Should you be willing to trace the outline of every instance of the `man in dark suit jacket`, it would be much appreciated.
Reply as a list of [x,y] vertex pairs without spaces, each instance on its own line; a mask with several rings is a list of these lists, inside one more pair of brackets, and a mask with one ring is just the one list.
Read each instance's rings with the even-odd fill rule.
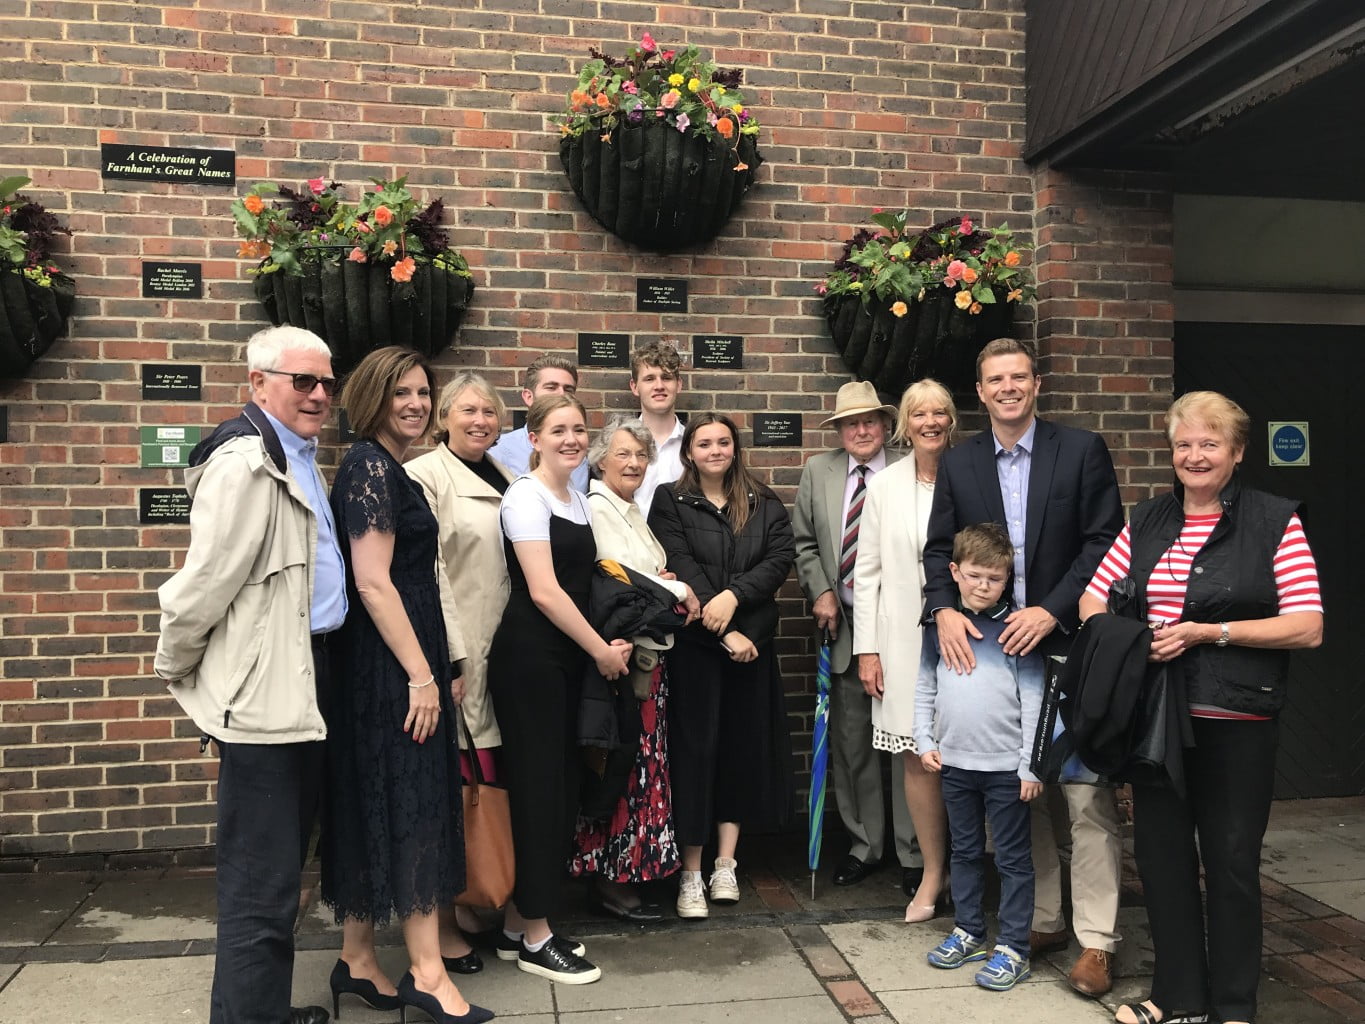
[[[1032,345],[1010,339],[990,341],[978,359],[977,393],[989,416],[991,429],[948,451],[940,462],[924,557],[927,611],[937,623],[943,658],[959,672],[970,672],[975,665],[966,634],[980,635],[957,609],[957,590],[949,570],[954,535],[964,526],[993,521],[1007,528],[1015,548],[1012,612],[1000,640],[1007,655],[1065,654],[1077,627],[1079,598],[1124,522],[1113,464],[1104,441],[1097,434],[1039,420],[1034,412],[1041,382]],[[1071,972],[1072,987],[1089,996],[1101,995],[1111,987],[1111,961],[1115,949],[1121,855],[1114,791],[1102,787],[1061,785],[1072,824],[1073,926],[1084,951]],[[1061,903],[1060,870],[1047,799],[1032,802],[1036,903],[1030,951],[1037,953],[1065,947],[1068,940]]]

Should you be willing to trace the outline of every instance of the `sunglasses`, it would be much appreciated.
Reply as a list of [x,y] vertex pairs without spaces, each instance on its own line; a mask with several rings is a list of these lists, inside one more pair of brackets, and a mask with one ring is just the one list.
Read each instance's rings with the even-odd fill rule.
[[287,376],[291,378],[293,389],[301,394],[310,395],[317,386],[321,385],[324,392],[329,397],[334,395],[337,387],[337,379],[332,377],[319,377],[315,375],[304,373],[293,373],[275,370],[263,370],[262,372],[269,374]]

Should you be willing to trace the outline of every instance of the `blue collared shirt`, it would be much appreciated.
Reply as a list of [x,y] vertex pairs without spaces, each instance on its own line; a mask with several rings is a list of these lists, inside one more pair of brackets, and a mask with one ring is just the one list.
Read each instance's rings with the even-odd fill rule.
[[317,545],[313,592],[310,608],[310,629],[313,634],[331,632],[342,625],[348,610],[344,567],[331,508],[316,468],[315,456],[317,447],[317,439],[304,439],[286,427],[277,419],[263,409],[268,420],[274,428],[284,450],[290,473],[303,491],[317,519]]
[[[504,465],[515,477],[530,472],[530,458],[532,451],[527,429],[523,427],[503,433],[495,444],[486,453]],[[582,493],[588,493],[590,474],[586,458],[571,474],[571,486]]]
[[1012,449],[1005,449],[993,433],[997,473],[1005,512],[1006,526],[1014,551],[1014,579],[1013,596],[1016,608],[1026,608],[1025,564],[1026,515],[1032,449],[1034,445],[1037,422],[1035,417],[1025,433]]

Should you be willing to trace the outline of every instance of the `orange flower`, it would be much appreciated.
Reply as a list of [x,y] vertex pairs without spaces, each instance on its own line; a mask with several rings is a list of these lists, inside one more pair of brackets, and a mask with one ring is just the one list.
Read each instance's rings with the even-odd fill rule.
[[734,124],[731,118],[725,117],[718,120],[715,126],[718,133],[724,138],[729,139],[734,135]]
[[968,284],[974,283],[978,277],[978,272],[970,266],[966,266],[963,271],[962,276],[962,280]]
[[596,103],[599,108],[605,109],[611,106],[610,98],[604,93],[598,93],[596,97]]
[[348,261],[359,263],[367,263],[367,254],[358,246],[353,248],[347,257]]
[[382,228],[386,227],[393,222],[393,212],[386,206],[381,205],[374,210],[374,219],[377,225]]
[[957,292],[955,296],[955,304],[958,309],[967,309],[973,302],[972,296],[969,290],[964,289]]
[[1007,301],[1020,301],[1022,298],[1022,289],[1016,288],[1009,291],[1007,295]]
[[575,107],[590,105],[591,101],[587,93],[580,90],[574,90],[571,94],[571,104]]
[[397,243],[391,239],[384,242],[382,246],[383,255],[389,256],[393,255],[397,250]]
[[1021,261],[1021,257],[1019,252],[1011,250],[1004,256],[1004,264],[1008,267],[1017,267]]
[[741,161],[742,162],[737,163],[733,170],[738,171],[745,171],[749,169],[749,165]]
[[270,254],[272,247],[270,243],[262,240],[249,240],[239,243],[239,258],[263,258]]
[[264,210],[264,204],[262,200],[258,195],[250,194],[243,199],[243,204],[247,211],[253,215],[258,215]]
[[414,259],[409,256],[397,262],[391,270],[391,278],[396,282],[406,282],[411,281],[416,269],[416,265]]
[[968,312],[973,315],[979,314],[981,312],[982,306],[980,302],[972,302],[968,309]]
[[892,313],[899,318],[904,317],[908,311],[908,305],[903,301],[896,301],[890,308]]

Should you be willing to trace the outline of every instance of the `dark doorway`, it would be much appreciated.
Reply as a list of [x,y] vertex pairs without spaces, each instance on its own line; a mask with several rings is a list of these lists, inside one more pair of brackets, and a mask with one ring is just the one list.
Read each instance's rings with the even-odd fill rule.
[[[1302,501],[1305,527],[1318,564],[1326,618],[1325,640],[1320,649],[1294,653],[1288,704],[1282,715],[1276,797],[1354,796],[1365,792],[1365,669],[1365,539],[1362,535],[1365,466],[1350,452],[1360,436],[1359,426],[1348,418],[1357,401],[1354,391],[1365,370],[1365,327],[1208,323],[1177,323],[1175,333],[1175,394],[1204,389],[1219,391],[1241,404],[1252,419],[1251,436],[1240,472],[1248,485]],[[1309,466],[1270,466],[1268,428],[1270,421],[1303,421],[1309,424]]]

